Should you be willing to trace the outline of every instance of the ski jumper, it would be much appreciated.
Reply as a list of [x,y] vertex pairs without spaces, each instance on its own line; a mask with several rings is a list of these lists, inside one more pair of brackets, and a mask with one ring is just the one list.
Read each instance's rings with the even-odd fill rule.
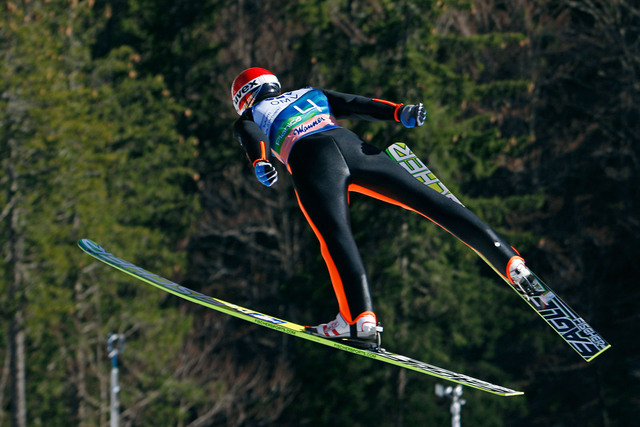
[[339,125],[336,119],[347,118],[399,121],[398,113],[402,104],[309,87],[262,100],[244,112],[233,128],[251,163],[269,158],[269,151],[284,164],[291,175],[300,208],[319,241],[323,258],[327,266],[342,316],[351,325],[365,313],[374,313],[366,272],[351,230],[349,210],[349,192],[357,192],[414,211],[448,231],[476,252],[501,275],[507,278],[509,260],[519,255],[494,231],[469,210],[421,183],[381,150],[364,142],[355,134]]

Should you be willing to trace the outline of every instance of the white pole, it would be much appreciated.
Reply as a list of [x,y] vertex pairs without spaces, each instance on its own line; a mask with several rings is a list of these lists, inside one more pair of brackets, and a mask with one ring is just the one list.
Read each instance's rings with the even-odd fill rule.
[[464,399],[460,399],[463,393],[462,385],[457,385],[455,388],[451,386],[446,387],[440,384],[436,384],[435,388],[435,392],[437,396],[441,397],[445,397],[451,399],[450,412],[452,417],[451,422],[452,427],[461,427],[461,407],[466,403]]
[[110,416],[110,427],[119,427],[119,403],[118,396],[120,389],[118,382],[118,377],[119,371],[117,363],[117,356],[123,352],[124,348],[124,335],[118,334],[110,334],[108,338],[108,353],[112,363],[111,374],[111,386],[110,393],[111,397]]
[[453,390],[452,401],[450,410],[452,417],[452,427],[461,427],[461,406],[466,402],[460,398],[462,395],[462,385],[457,385]]

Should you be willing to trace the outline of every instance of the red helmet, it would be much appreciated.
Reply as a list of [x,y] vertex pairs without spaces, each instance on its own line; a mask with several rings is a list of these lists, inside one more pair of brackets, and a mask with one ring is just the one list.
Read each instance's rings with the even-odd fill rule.
[[234,107],[240,116],[247,108],[252,106],[258,97],[267,93],[279,93],[280,88],[280,84],[276,76],[266,69],[254,67],[247,69],[242,72],[234,79],[231,89],[231,95]]

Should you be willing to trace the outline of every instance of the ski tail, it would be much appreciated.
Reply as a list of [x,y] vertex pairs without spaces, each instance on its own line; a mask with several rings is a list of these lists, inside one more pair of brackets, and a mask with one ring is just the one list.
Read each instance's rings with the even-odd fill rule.
[[560,335],[566,343],[570,345],[586,362],[590,362],[612,346],[565,302],[559,297],[536,275],[532,273],[543,291],[540,295],[529,297],[520,294],[523,299],[544,319],[546,323]]

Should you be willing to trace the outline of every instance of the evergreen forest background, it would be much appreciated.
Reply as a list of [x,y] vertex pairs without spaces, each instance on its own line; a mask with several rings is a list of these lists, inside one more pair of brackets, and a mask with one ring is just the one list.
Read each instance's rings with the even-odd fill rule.
[[298,323],[311,324],[332,319],[338,310],[316,240],[298,209],[287,172],[279,165],[281,180],[269,190],[258,183],[230,129],[237,116],[228,96],[231,81],[244,67],[259,66],[275,71],[286,90],[311,85],[407,103],[424,102],[429,113],[425,127],[409,130],[393,123],[343,123],[380,148],[398,140],[409,144],[459,198],[519,250],[530,266],[614,346],[592,363],[584,363],[483,262],[450,235],[412,213],[355,195],[352,201],[353,228],[367,266],[387,349],[527,392],[522,398],[502,398],[465,388],[462,422],[471,426],[628,426],[640,417],[640,291],[638,285],[640,134],[640,8],[634,0],[334,0],[198,0],[4,0],[0,7],[0,311],[0,426],[107,426],[109,421],[109,370],[106,342],[109,333],[125,334],[127,346],[120,359],[121,425],[150,426],[445,426],[451,424],[448,403],[434,396],[435,379],[285,336],[182,301],[96,263],[75,247],[78,238],[92,238],[113,253],[201,292]]

